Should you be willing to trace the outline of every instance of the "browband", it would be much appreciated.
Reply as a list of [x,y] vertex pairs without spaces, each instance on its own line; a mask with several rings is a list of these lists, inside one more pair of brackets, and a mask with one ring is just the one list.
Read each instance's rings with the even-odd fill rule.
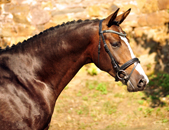
[[121,33],[113,30],[104,30],[99,33],[113,33],[117,34],[121,36],[125,36],[124,37],[128,34]]

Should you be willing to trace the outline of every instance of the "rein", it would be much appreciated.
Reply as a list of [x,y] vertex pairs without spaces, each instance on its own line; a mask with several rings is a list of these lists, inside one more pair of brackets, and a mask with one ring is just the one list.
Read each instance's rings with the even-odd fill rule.
[[[140,62],[138,58],[134,58],[130,60],[125,63],[120,67],[110,52],[110,51],[105,41],[104,36],[103,34],[106,33],[114,33],[123,37],[126,37],[126,34],[122,33],[112,30],[103,30],[102,32],[102,23],[104,19],[102,19],[101,21],[100,19],[99,28],[99,38],[98,53],[98,66],[100,67],[99,63],[99,59],[101,46],[101,39],[102,39],[104,46],[105,50],[108,54],[111,60],[112,65],[116,72],[115,82],[116,81],[121,81],[126,84],[127,84],[127,83],[129,80],[132,74],[138,63],[140,63]],[[133,64],[135,65],[129,75],[126,73],[125,69],[126,69],[130,66],[132,65]],[[134,64],[135,63],[137,64]]]

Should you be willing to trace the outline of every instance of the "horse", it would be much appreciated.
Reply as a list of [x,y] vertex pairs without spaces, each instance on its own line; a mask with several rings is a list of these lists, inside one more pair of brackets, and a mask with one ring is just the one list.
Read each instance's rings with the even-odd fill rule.
[[143,91],[149,81],[148,78],[141,67],[139,59],[135,57],[132,51],[125,33],[120,26],[130,12],[131,8],[118,16],[118,9],[106,18],[101,20],[97,19],[93,20],[79,20],[66,23],[48,29],[20,43],[9,48],[3,49],[0,50],[0,130],[47,130],[49,127],[56,100],[64,88],[76,74],[82,66],[89,63],[93,63],[100,69],[108,73],[118,81],[120,81],[126,85],[129,92]]

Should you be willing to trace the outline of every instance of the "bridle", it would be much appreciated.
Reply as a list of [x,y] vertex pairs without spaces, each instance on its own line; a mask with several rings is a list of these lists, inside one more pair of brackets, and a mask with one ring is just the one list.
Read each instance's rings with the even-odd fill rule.
[[[101,37],[104,45],[105,50],[108,54],[111,60],[111,62],[113,67],[116,72],[115,82],[116,81],[121,81],[126,84],[127,84],[128,80],[129,81],[132,74],[138,63],[140,63],[139,59],[137,58],[133,58],[125,63],[121,66],[118,65],[118,64],[110,52],[110,51],[105,41],[104,36],[103,34],[106,33],[114,33],[120,35],[118,36],[126,37],[126,34],[122,33],[112,30],[103,30],[102,32],[102,23],[104,19],[102,19],[101,21],[100,19],[99,28],[99,38],[98,53],[98,65],[100,68],[99,62],[99,58],[101,46]],[[129,75],[127,74],[125,70],[130,66],[132,65],[133,64],[135,65],[131,71]]]

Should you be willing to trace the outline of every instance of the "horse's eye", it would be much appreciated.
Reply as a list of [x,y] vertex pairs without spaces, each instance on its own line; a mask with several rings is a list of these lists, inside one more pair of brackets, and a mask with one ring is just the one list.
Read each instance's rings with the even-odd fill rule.
[[115,48],[120,46],[120,43],[118,42],[113,42],[115,43],[111,43],[112,47],[116,47]]

